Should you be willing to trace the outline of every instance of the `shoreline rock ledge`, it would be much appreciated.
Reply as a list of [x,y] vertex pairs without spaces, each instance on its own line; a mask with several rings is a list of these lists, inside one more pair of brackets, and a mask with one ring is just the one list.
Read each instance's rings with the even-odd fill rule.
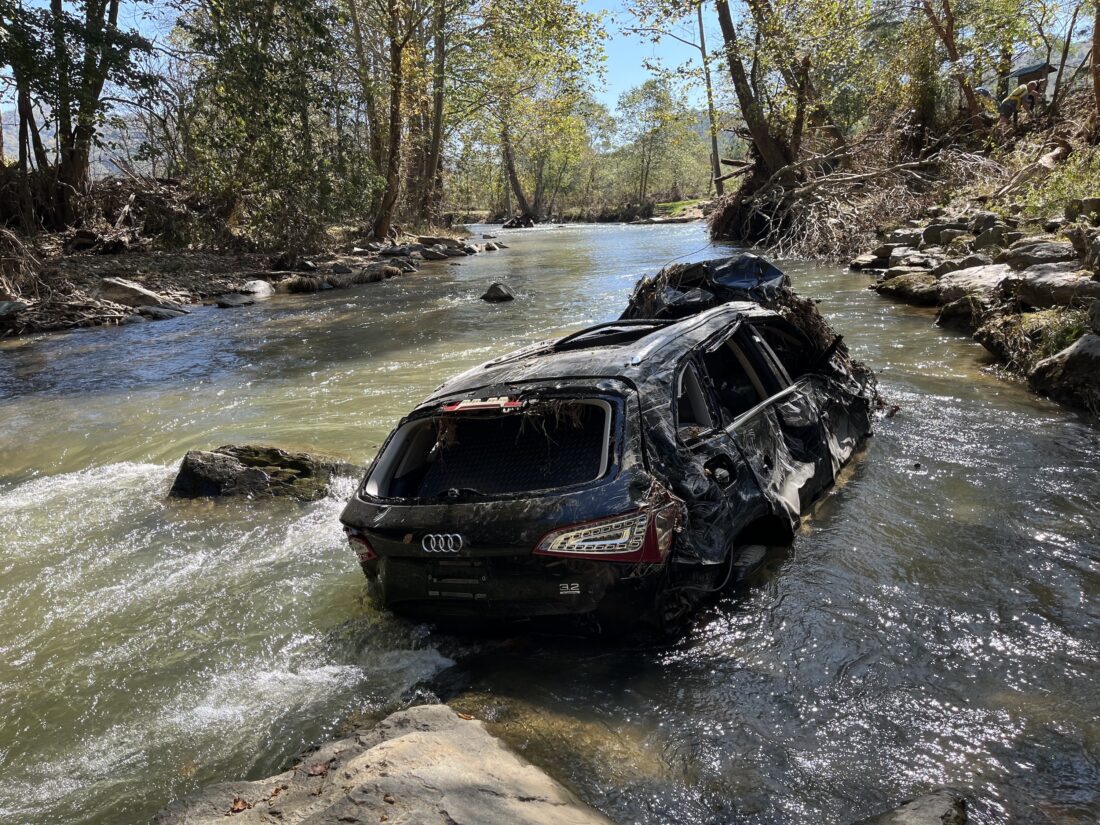
[[516,755],[475,721],[460,715],[446,705],[423,705],[393,714],[374,727],[358,731],[354,736],[327,743],[307,756],[290,771],[262,780],[231,782],[210,786],[163,809],[154,819],[155,825],[253,825],[272,822],[338,825],[381,822],[462,825],[489,823],[531,823],[535,825],[611,825],[611,820],[576,799],[567,789]]

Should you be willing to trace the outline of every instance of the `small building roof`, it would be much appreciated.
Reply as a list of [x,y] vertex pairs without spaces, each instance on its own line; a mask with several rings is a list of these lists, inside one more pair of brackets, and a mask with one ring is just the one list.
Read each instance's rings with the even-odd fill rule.
[[1020,67],[1015,69],[1009,73],[1008,77],[1017,77],[1022,79],[1032,75],[1038,77],[1055,72],[1057,70],[1047,62],[1041,62]]

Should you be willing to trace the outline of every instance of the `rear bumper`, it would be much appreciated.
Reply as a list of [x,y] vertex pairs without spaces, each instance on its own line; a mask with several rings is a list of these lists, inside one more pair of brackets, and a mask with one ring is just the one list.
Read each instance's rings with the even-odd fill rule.
[[391,557],[378,560],[378,583],[384,604],[396,612],[422,619],[506,619],[624,613],[637,617],[638,613],[654,609],[664,576],[664,565],[628,565],[600,562],[532,557],[507,557],[430,560],[416,558]]

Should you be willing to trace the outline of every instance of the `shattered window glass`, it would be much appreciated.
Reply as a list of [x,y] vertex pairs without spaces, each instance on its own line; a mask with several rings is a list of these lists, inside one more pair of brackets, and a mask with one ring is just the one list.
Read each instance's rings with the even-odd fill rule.
[[427,420],[386,451],[402,452],[400,460],[394,460],[390,478],[379,485],[386,496],[406,498],[431,499],[473,495],[492,496],[574,486],[596,480],[607,470],[611,408],[605,402],[553,401],[538,403],[520,411],[485,410],[443,414]]

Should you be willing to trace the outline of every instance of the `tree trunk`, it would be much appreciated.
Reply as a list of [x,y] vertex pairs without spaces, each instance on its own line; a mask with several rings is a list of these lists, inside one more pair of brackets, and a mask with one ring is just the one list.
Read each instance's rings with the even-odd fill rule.
[[446,44],[445,31],[447,16],[446,0],[435,0],[435,12],[433,22],[433,67],[432,90],[432,115],[431,130],[425,168],[425,176],[422,183],[422,194],[419,211],[420,221],[428,221],[432,214],[438,211],[442,187],[440,164],[441,160],[445,95]]
[[942,22],[937,16],[930,0],[922,0],[922,7],[929,21],[945,48],[952,65],[952,73],[958,84],[965,100],[969,116],[975,119],[980,116],[980,107],[972,87],[961,64],[955,34],[955,19],[950,0],[939,0],[944,17]]
[[400,191],[400,173],[402,141],[402,105],[403,83],[402,47],[397,35],[398,0],[390,0],[387,4],[389,17],[390,59],[390,93],[385,185],[373,229],[374,238],[382,240],[390,233]]
[[51,167],[33,115],[33,108],[31,104],[29,94],[25,86],[21,86],[18,90],[17,97],[17,105],[20,118],[20,126],[21,130],[25,127],[27,132],[28,146],[33,148],[34,160],[37,168],[42,172],[46,172]]
[[521,213],[525,215],[532,215],[531,206],[524,193],[516,169],[514,151],[508,126],[505,124],[501,130],[501,144],[503,152],[505,169],[512,193],[514,194]]
[[546,158],[545,160],[545,155],[540,155],[536,167],[536,179],[533,202],[532,201],[533,217],[537,220],[542,220],[544,208],[544,198],[545,180],[544,175]]
[[720,179],[722,174],[720,160],[718,141],[718,127],[713,94],[712,79],[706,45],[705,32],[702,11],[703,2],[697,6],[697,15],[699,35],[699,46],[702,60],[707,106],[711,152],[712,181],[716,195],[720,196],[724,194],[724,183]]
[[767,172],[773,174],[788,164],[791,159],[786,148],[773,135],[758,101],[751,88],[740,54],[736,31],[732,19],[727,0],[716,0],[716,6],[731,76],[741,112],[753,142]]
[[1058,69],[1051,98],[1050,112],[1052,118],[1056,118],[1059,110],[1061,91],[1065,68],[1071,44],[1073,34],[1082,4],[1077,2],[1074,7],[1066,32],[1062,47]]
[[356,0],[348,0],[348,5],[357,59],[357,72],[362,90],[369,131],[368,136],[371,160],[377,170],[381,170],[383,163],[382,131],[373,89],[373,68],[365,46]]
[[1096,103],[1096,115],[1100,119],[1100,0],[1095,0],[1094,5],[1094,26],[1092,40],[1092,49],[1091,66],[1094,96]]

